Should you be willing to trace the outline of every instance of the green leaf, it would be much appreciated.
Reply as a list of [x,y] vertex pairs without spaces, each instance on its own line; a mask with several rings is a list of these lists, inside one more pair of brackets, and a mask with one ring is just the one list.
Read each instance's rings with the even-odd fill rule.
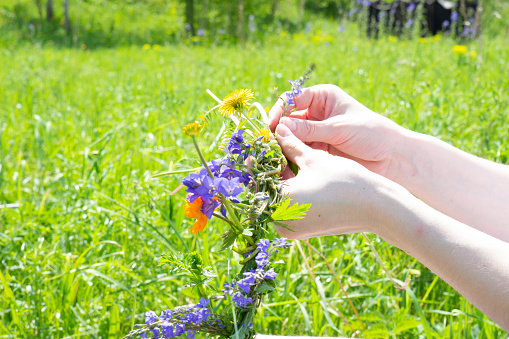
[[223,239],[223,244],[221,248],[221,251],[226,249],[233,245],[238,236],[239,235],[230,230],[228,230],[228,231],[221,235],[221,236]]
[[272,223],[276,226],[284,228],[290,231],[295,232],[291,227],[292,226],[279,222],[275,221]]
[[253,235],[252,231],[248,229],[244,229],[242,233],[242,234],[247,236],[251,236]]
[[297,202],[289,207],[291,198],[287,197],[284,201],[280,203],[280,204],[272,214],[269,221],[276,221],[295,220],[302,219],[310,208],[311,204],[305,204],[299,205]]
[[255,289],[254,294],[260,294],[264,292],[270,291],[274,291],[275,289],[274,287],[267,284],[261,284]]

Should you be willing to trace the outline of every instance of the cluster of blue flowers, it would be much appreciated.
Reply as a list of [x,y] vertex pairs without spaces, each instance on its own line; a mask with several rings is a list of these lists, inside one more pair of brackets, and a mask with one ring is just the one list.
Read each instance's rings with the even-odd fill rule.
[[[197,305],[193,307],[181,307],[174,309],[169,309],[161,312],[159,316],[153,311],[149,311],[145,312],[145,324],[150,325],[154,324],[157,322],[159,326],[153,326],[150,330],[153,334],[153,339],[163,338],[167,339],[176,337],[185,334],[188,339],[193,339],[197,331],[185,327],[200,327],[203,323],[207,322],[208,325],[216,326],[220,328],[224,328],[224,326],[220,319],[214,317],[210,312],[208,308],[209,300],[202,297]],[[147,331],[139,333],[142,338],[147,338]]]
[[295,98],[302,93],[302,89],[301,87],[304,83],[304,82],[302,78],[298,80],[288,80],[288,81],[292,86],[292,90],[288,92],[286,92],[287,100],[288,105],[295,105],[294,98]]
[[[229,141],[227,153],[223,158],[215,160],[207,164],[213,175],[212,178],[207,169],[203,168],[198,174],[193,173],[183,179],[182,183],[187,187],[186,191],[190,194],[186,197],[191,204],[199,197],[203,200],[202,212],[210,219],[214,211],[220,204],[218,200],[213,198],[220,193],[233,202],[239,202],[237,196],[245,191],[242,185],[247,185],[250,180],[250,174],[246,172],[236,169],[236,164],[244,162],[248,155],[250,145],[244,142],[243,136],[244,130],[241,129],[233,133]],[[226,217],[226,209],[222,205],[221,210],[222,214]]]
[[249,304],[253,304],[253,299],[249,295],[253,286],[257,285],[266,279],[274,281],[278,274],[274,270],[274,268],[266,269],[269,262],[268,258],[272,252],[278,252],[277,248],[287,248],[289,245],[286,238],[275,238],[271,245],[270,239],[260,239],[256,249],[258,252],[255,257],[257,268],[254,268],[248,272],[243,272],[244,278],[231,283],[225,283],[222,291],[225,296],[231,295],[233,300],[237,306],[245,308]]

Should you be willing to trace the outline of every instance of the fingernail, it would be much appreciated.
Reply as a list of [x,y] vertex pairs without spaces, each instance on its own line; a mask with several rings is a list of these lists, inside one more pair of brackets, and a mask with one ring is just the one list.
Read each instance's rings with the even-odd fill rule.
[[284,118],[283,120],[283,124],[287,126],[291,131],[295,131],[297,126],[296,127],[296,122],[292,119],[288,118]]
[[285,124],[279,124],[277,128],[277,134],[281,137],[286,137],[291,135],[291,132]]

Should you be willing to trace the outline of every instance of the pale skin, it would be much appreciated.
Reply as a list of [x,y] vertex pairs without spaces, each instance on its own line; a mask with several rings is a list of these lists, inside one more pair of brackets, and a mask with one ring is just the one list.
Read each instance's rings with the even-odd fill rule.
[[293,239],[306,239],[312,237],[360,232],[372,232],[416,258],[443,279],[505,330],[509,329],[509,167],[473,156],[433,137],[409,131],[364,106],[336,86],[320,85],[304,89],[302,94],[295,99],[297,109],[280,120],[284,102],[279,99],[269,113],[270,127],[276,133],[284,154],[301,169],[296,177],[287,169],[283,175],[287,180],[285,192],[291,194],[293,201],[313,204],[305,219],[292,222],[294,232],[283,229],[278,230],[281,235]]

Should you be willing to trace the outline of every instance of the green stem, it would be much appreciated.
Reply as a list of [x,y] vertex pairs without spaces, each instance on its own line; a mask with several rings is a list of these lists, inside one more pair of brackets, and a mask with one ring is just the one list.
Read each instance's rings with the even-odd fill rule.
[[207,169],[208,173],[211,178],[214,178],[214,176],[208,165],[208,164],[203,155],[200,149],[195,136],[191,136],[195,147],[202,162],[205,168]]
[[261,133],[261,130],[256,126],[255,125],[247,115],[241,113],[241,116],[247,120],[247,121],[253,128],[257,133]]
[[259,250],[257,249],[255,250],[254,250],[252,254],[243,260],[238,263],[245,265],[243,264],[245,264],[250,260],[254,258],[259,252]]
[[223,204],[227,210],[228,214],[230,215],[233,220],[233,223],[235,227],[237,232],[242,233],[243,229],[243,228],[232,207],[229,200],[222,194],[220,193],[218,193],[220,196]]

